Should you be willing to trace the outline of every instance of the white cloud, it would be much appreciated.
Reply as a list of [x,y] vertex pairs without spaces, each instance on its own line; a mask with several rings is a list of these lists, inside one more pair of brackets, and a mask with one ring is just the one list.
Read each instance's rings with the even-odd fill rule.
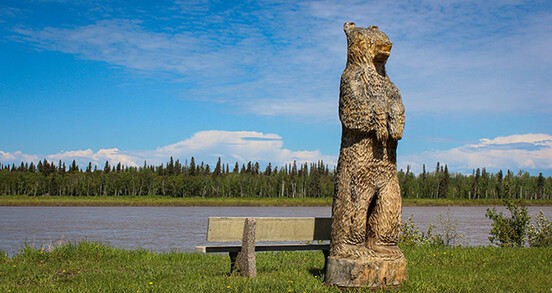
[[100,165],[106,161],[110,161],[110,163],[121,163],[124,165],[133,166],[137,166],[138,158],[129,154],[125,154],[124,152],[120,152],[118,148],[112,148],[110,149],[101,149],[94,153],[91,149],[74,151],[67,151],[55,154],[47,155],[46,158],[51,161],[70,161],[74,160],[78,162],[82,166],[88,162],[92,162],[95,164]]
[[16,151],[11,153],[10,152],[6,152],[0,151],[0,162],[7,163],[5,162],[19,163],[22,161],[27,162],[36,161],[40,158],[36,155],[33,155],[25,154],[20,151]]
[[239,161],[243,162],[250,161],[271,162],[280,165],[294,161],[303,162],[314,162],[318,160],[323,160],[329,163],[335,162],[337,157],[329,155],[323,155],[319,150],[309,151],[293,151],[283,147],[283,138],[276,134],[264,134],[259,132],[245,131],[224,131],[213,130],[209,131],[203,131],[196,133],[189,139],[170,145],[158,148],[157,150],[150,152],[150,154],[164,160],[171,156],[187,159],[192,155],[200,158],[206,161],[215,161],[217,157],[221,157],[223,161],[230,163],[234,161]]
[[[214,51],[213,44],[210,40],[199,38],[187,32],[173,33],[148,31],[142,26],[140,21],[135,21],[120,19],[102,20],[89,25],[71,28],[63,28],[49,27],[42,29],[30,29],[16,28],[15,32],[19,34],[21,39],[42,48],[77,55],[85,59],[101,61],[134,70],[148,71],[156,73],[189,74],[195,74],[207,71],[212,73],[221,72],[220,68],[231,69],[228,58]],[[210,62],[205,62],[206,58]]]
[[[335,164],[336,156],[322,154],[319,150],[308,151],[310,150],[295,151],[283,148],[283,138],[276,134],[265,134],[260,132],[246,131],[229,131],[209,130],[195,133],[191,138],[169,145],[160,147],[154,150],[133,151],[129,150],[120,150],[116,148],[106,149],[101,149],[95,152],[90,149],[73,151],[67,151],[44,156],[47,160],[56,162],[59,160],[70,163],[73,159],[81,166],[86,166],[89,162],[100,167],[108,160],[112,166],[119,163],[130,166],[141,166],[145,160],[150,164],[158,164],[167,162],[171,156],[175,159],[188,160],[193,155],[197,162],[204,161],[212,165],[220,156],[223,162],[231,164],[237,161],[243,163],[250,161],[264,163],[270,162],[280,166],[294,161],[300,162],[315,162],[321,159],[331,165]],[[28,155],[20,152],[8,153],[0,151],[0,162],[5,163],[14,163],[18,164],[22,161],[28,162],[43,159],[38,155]]]
[[489,139],[485,138],[481,139],[479,145],[471,146],[475,148],[483,146],[500,145],[505,145],[521,143],[530,143],[536,145],[549,145],[552,138],[552,136],[545,134],[526,134],[522,135],[514,135],[503,137],[498,137],[494,139]]
[[0,155],[3,160],[14,160],[15,158],[14,154],[8,153],[1,151],[0,150]]
[[246,105],[244,107],[248,113],[270,116],[291,116],[300,118],[302,117],[310,119],[324,120],[331,119],[337,122],[337,108],[338,106],[336,98],[335,101],[310,99],[302,100],[277,100],[279,99],[265,100],[262,99],[257,102]]
[[523,170],[537,172],[548,171],[552,171],[552,135],[544,134],[521,134],[490,139],[486,138],[482,139],[476,144],[469,144],[448,150],[433,150],[415,154],[405,155],[399,157],[399,164],[401,168],[405,168],[409,164],[414,172],[421,172],[422,163],[426,163],[426,165],[431,171],[431,166],[439,162],[442,164],[448,164],[449,170],[459,172],[470,173],[472,169],[484,167],[490,170],[496,171],[502,169]]
[[[168,77],[192,85],[182,91],[181,97],[227,103],[248,114],[288,116],[329,117],[334,122],[339,88],[339,76],[345,64],[346,42],[342,29],[344,21],[355,21],[360,27],[377,23],[395,44],[388,65],[388,73],[401,90],[407,110],[414,113],[533,112],[547,113],[552,110],[552,84],[547,81],[551,75],[552,21],[549,4],[518,1],[388,1],[322,1],[303,1],[285,4],[268,1],[229,4],[226,9],[208,1],[177,1],[168,12],[149,11],[144,20],[128,20],[128,15],[95,21],[87,25],[38,28],[19,26],[14,30],[20,40],[44,49],[59,51],[145,73],[156,78]],[[150,21],[165,18],[175,20],[180,24],[175,27],[161,21],[152,26]]]

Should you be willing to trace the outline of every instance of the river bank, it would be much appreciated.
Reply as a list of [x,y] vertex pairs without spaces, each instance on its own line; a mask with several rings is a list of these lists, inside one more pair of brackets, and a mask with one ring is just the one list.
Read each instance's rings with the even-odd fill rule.
[[[242,198],[221,198],[223,197],[212,198],[190,197],[178,198],[159,196],[103,196],[97,197],[93,196],[87,197],[61,196],[29,196],[20,195],[16,196],[0,196],[0,206],[273,206],[280,207],[303,206],[307,207],[326,206],[331,206],[332,202],[332,198],[290,198],[286,197],[270,198],[240,197]],[[498,206],[503,205],[503,201],[499,199],[479,199],[475,200],[457,199],[409,199],[403,199],[403,206]],[[552,206],[552,200],[534,200],[525,202],[527,206]]]

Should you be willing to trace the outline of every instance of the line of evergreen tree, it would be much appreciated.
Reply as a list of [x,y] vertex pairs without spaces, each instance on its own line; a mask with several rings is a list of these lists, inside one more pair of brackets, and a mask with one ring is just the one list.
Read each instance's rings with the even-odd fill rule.
[[18,165],[0,165],[0,195],[60,195],[83,196],[160,195],[178,197],[190,197],[194,196],[209,197],[326,197],[333,195],[333,173],[324,162],[298,164],[294,162],[278,168],[269,163],[263,171],[258,162],[243,164],[236,162],[232,169],[219,158],[214,169],[203,162],[197,164],[194,157],[183,163],[172,158],[167,164],[149,165],[146,161],[142,167],[125,166],[120,163],[113,166],[107,160],[102,170],[90,163],[82,171],[74,160],[68,168],[62,160],[56,164],[45,159],[36,163],[22,163]]
[[471,175],[466,175],[459,173],[450,173],[446,164],[443,167],[438,161],[434,172],[426,172],[425,163],[422,167],[422,173],[416,175],[411,172],[408,166],[405,173],[402,169],[398,173],[402,196],[404,198],[430,198],[453,199],[501,199],[508,198],[534,200],[547,199],[552,199],[552,177],[545,178],[541,172],[538,176],[532,176],[526,171],[519,171],[516,175],[508,169],[505,175],[501,169],[495,174],[487,172],[485,168],[478,168],[473,170]]
[[[101,169],[89,163],[83,170],[74,161],[67,167],[64,161],[49,162],[45,159],[36,163],[26,163],[6,165],[0,164],[0,195],[60,195],[83,196],[159,195],[177,197],[332,197],[334,190],[334,169],[330,170],[324,162],[298,164],[294,162],[278,168],[269,163],[263,171],[258,162],[236,163],[232,166],[228,164],[223,164],[219,158],[214,168],[203,162],[197,163],[194,157],[183,163],[171,157],[169,162],[158,165],[144,164],[140,167],[125,166],[120,163],[112,166],[108,160]],[[491,199],[514,198],[538,200],[552,198],[552,177],[545,178],[540,172],[538,176],[531,176],[528,172],[520,171],[516,174],[509,170],[504,174],[501,170],[494,174],[487,172],[485,168],[477,168],[469,175],[449,172],[448,166],[437,163],[434,171],[428,173],[424,164],[421,173],[417,175],[410,171],[410,165],[404,171],[399,169],[398,174],[403,198],[481,199]]]

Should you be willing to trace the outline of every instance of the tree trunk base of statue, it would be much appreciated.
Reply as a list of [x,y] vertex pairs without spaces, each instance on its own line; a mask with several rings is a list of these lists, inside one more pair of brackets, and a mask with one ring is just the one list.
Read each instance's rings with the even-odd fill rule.
[[402,254],[394,257],[384,256],[355,256],[343,258],[329,256],[327,261],[326,284],[341,287],[370,287],[374,288],[395,287],[400,286],[407,280],[407,264],[404,255]]

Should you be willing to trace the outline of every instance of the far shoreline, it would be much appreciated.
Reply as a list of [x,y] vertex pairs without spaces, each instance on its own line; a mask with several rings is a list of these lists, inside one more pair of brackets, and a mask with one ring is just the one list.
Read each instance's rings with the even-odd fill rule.
[[[94,207],[105,206],[152,207],[186,207],[190,206],[204,207],[227,206],[242,206],[307,207],[330,207],[332,203],[332,198],[289,198],[285,197],[271,198],[257,198],[253,197],[231,198],[225,198],[219,197],[213,198],[191,197],[183,197],[177,198],[161,196],[107,196],[91,197],[83,196],[79,197],[75,196],[29,196],[19,195],[17,196],[0,196],[0,206],[96,206]],[[408,198],[403,200],[403,206],[503,206],[504,202],[500,199],[414,199]],[[524,200],[526,206],[552,206],[552,200]]]

